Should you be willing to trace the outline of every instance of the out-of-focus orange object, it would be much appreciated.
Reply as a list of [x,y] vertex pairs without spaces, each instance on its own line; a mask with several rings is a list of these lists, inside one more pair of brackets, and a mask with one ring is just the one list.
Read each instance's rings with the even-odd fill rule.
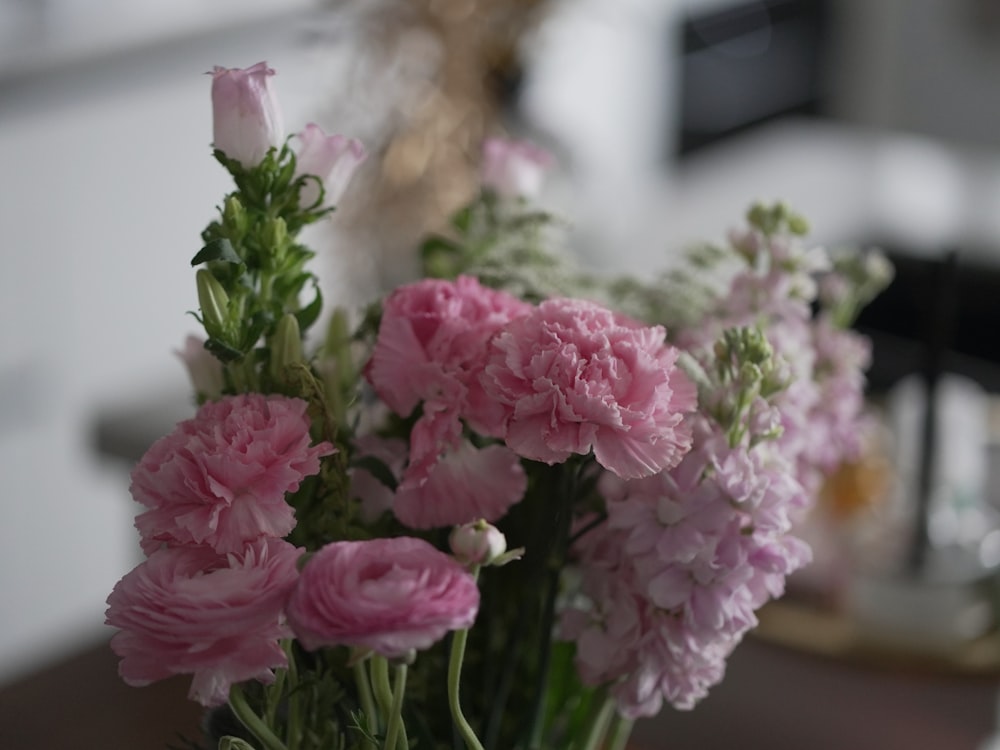
[[858,461],[843,464],[825,480],[821,493],[821,501],[834,520],[845,521],[874,506],[886,497],[891,480],[892,471],[889,462],[880,451],[873,451]]

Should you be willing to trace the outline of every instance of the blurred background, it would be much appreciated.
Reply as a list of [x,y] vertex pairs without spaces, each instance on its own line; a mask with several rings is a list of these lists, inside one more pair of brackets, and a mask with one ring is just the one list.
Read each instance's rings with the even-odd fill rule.
[[[993,0],[259,0],[0,0],[0,473],[5,516],[0,528],[0,748],[162,746],[173,724],[194,726],[194,710],[181,706],[184,684],[135,692],[117,684],[103,624],[104,598],[138,558],[128,487],[129,463],[191,408],[183,369],[173,353],[194,330],[195,290],[189,260],[229,183],[210,155],[209,70],[269,61],[290,130],[314,119],[328,130],[360,136],[373,154],[335,220],[311,237],[328,299],[354,305],[416,273],[412,244],[468,194],[483,134],[499,132],[537,140],[560,159],[542,202],[573,219],[572,245],[585,263],[599,270],[653,273],[690,241],[721,238],[753,200],[783,199],[809,218],[819,244],[883,246],[897,263],[897,281],[859,324],[876,341],[871,403],[884,414],[890,438],[875,462],[847,479],[862,512],[833,512],[816,526],[819,566],[797,586],[800,603],[769,614],[759,635],[735,654],[727,680],[697,711],[640,727],[635,741],[645,748],[861,748],[988,748],[1000,679],[1000,650],[995,635],[995,569],[1000,562],[999,479],[993,460],[999,420],[993,394],[1000,389],[1000,88],[1000,2]],[[932,563],[915,570],[901,526],[912,525],[921,465],[933,452],[937,472],[921,527]],[[78,746],[69,734],[39,742],[38,703],[75,703],[75,719],[106,739]],[[939,413],[937,446],[928,450],[921,437],[928,391]],[[845,572],[857,556],[873,556],[877,573],[855,579]]]

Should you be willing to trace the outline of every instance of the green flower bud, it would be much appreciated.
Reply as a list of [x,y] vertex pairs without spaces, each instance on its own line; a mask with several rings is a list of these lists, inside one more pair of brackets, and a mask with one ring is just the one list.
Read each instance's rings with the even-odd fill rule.
[[270,372],[274,379],[281,379],[287,367],[303,361],[301,334],[297,320],[293,314],[286,313],[278,322],[271,344]]
[[263,237],[264,245],[273,252],[280,256],[283,252],[287,244],[288,238],[287,226],[284,219],[280,217],[276,217],[267,221],[263,229]]
[[225,333],[228,327],[228,315],[229,297],[225,290],[208,269],[199,269],[196,273],[197,292],[204,326],[210,337],[225,339]]
[[223,210],[223,220],[225,225],[232,230],[234,230],[241,236],[246,233],[248,226],[247,214],[242,204],[236,196],[232,195],[227,198]]

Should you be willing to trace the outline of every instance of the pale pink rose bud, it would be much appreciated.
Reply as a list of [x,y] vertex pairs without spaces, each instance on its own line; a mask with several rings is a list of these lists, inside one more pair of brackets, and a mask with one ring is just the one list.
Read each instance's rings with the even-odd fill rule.
[[269,85],[269,77],[275,74],[263,61],[246,69],[215,67],[212,73],[213,137],[213,146],[248,169],[260,164],[270,148],[280,148],[284,139],[281,113]]
[[[367,153],[361,141],[340,134],[326,135],[318,125],[310,122],[298,136],[301,144],[297,153],[296,176],[313,175],[322,181],[325,191],[323,207],[338,204],[356,170],[367,157]],[[316,180],[307,180],[300,192],[300,205],[305,208],[311,207],[319,200],[320,189]]]
[[190,334],[186,339],[183,349],[175,350],[175,354],[181,359],[187,370],[192,388],[199,397],[210,400],[215,400],[221,396],[224,385],[223,367],[220,361],[210,352],[205,348],[203,339]]
[[449,537],[449,544],[456,558],[464,564],[488,565],[505,553],[507,546],[505,536],[494,526],[482,520],[455,527]]
[[496,138],[486,140],[483,149],[482,174],[482,186],[504,197],[513,198],[521,197],[530,198],[537,196],[541,189],[544,176],[553,163],[552,155],[539,147],[526,141],[513,141]]
[[389,658],[407,657],[411,650],[424,650],[440,640],[448,631],[468,629],[473,624],[479,607],[479,591],[473,576],[455,560],[423,540],[409,537],[397,537],[331,543],[320,549],[305,565],[286,607],[288,621],[301,644],[309,650],[336,645],[370,649]]

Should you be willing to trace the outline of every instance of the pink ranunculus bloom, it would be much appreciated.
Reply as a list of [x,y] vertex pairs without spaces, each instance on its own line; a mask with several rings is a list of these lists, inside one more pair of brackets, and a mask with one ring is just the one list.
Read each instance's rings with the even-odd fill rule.
[[690,380],[676,366],[678,351],[666,344],[662,327],[647,327],[590,302],[572,299],[550,299],[528,314],[513,320],[491,340],[489,360],[481,380],[486,393],[505,408],[503,436],[510,448],[523,457],[552,464],[564,461],[572,454],[588,454],[592,449],[599,464],[625,479],[647,476],[675,466],[691,446],[691,432],[683,417],[696,407],[696,391]]
[[490,138],[484,143],[482,157],[482,183],[484,187],[506,198],[532,198],[537,196],[541,190],[544,176],[553,163],[553,158],[547,151],[527,141],[516,141],[497,138]]
[[206,547],[161,548],[117,583],[107,601],[106,623],[119,629],[110,642],[113,650],[121,659],[119,671],[126,683],[138,687],[178,674],[193,674],[189,697],[208,707],[225,704],[232,684],[252,679],[270,683],[275,668],[287,666],[287,660],[278,640],[291,636],[283,615],[284,604],[298,576],[296,562],[303,551],[278,538],[254,541],[238,553],[222,555]]
[[322,548],[306,563],[286,608],[289,622],[297,638],[309,650],[335,645],[367,648],[390,658],[402,657],[412,650],[424,650],[440,640],[447,632],[471,627],[478,612],[479,590],[471,574],[455,560],[423,540],[409,537],[398,537],[331,543]]
[[269,85],[269,78],[275,74],[264,61],[245,69],[215,67],[212,73],[213,77],[211,94],[213,109],[213,146],[246,168],[251,168],[259,164],[271,148],[280,148],[284,139],[282,116]]
[[[316,123],[310,123],[297,135],[301,145],[296,155],[296,176],[311,175],[319,178],[325,188],[323,206],[336,205],[340,200],[356,170],[366,160],[367,152],[359,140],[338,134],[328,136]],[[320,194],[319,185],[315,180],[308,180],[300,191],[299,201],[301,206],[310,207],[317,203]]]
[[150,509],[135,518],[147,554],[162,545],[206,545],[222,553],[240,551],[247,542],[263,536],[284,537],[295,527],[294,511],[285,500],[285,493],[297,490],[302,479],[319,472],[319,458],[335,451],[329,443],[312,444],[305,400],[252,393],[228,397],[202,405],[194,418],[179,423],[173,431],[153,444],[132,472],[132,497]]
[[464,524],[480,519],[492,522],[501,519],[511,507],[522,499],[527,487],[527,477],[518,457],[505,446],[495,445],[477,448],[464,439],[452,449],[447,450],[430,471],[425,482],[416,486],[401,485],[393,501],[393,513],[404,525],[414,529],[427,529]]
[[222,393],[224,386],[223,368],[221,362],[210,352],[204,346],[204,340],[194,335],[188,335],[185,341],[184,348],[175,352],[182,361],[187,369],[191,385],[197,395],[202,398],[209,399],[217,399]]

